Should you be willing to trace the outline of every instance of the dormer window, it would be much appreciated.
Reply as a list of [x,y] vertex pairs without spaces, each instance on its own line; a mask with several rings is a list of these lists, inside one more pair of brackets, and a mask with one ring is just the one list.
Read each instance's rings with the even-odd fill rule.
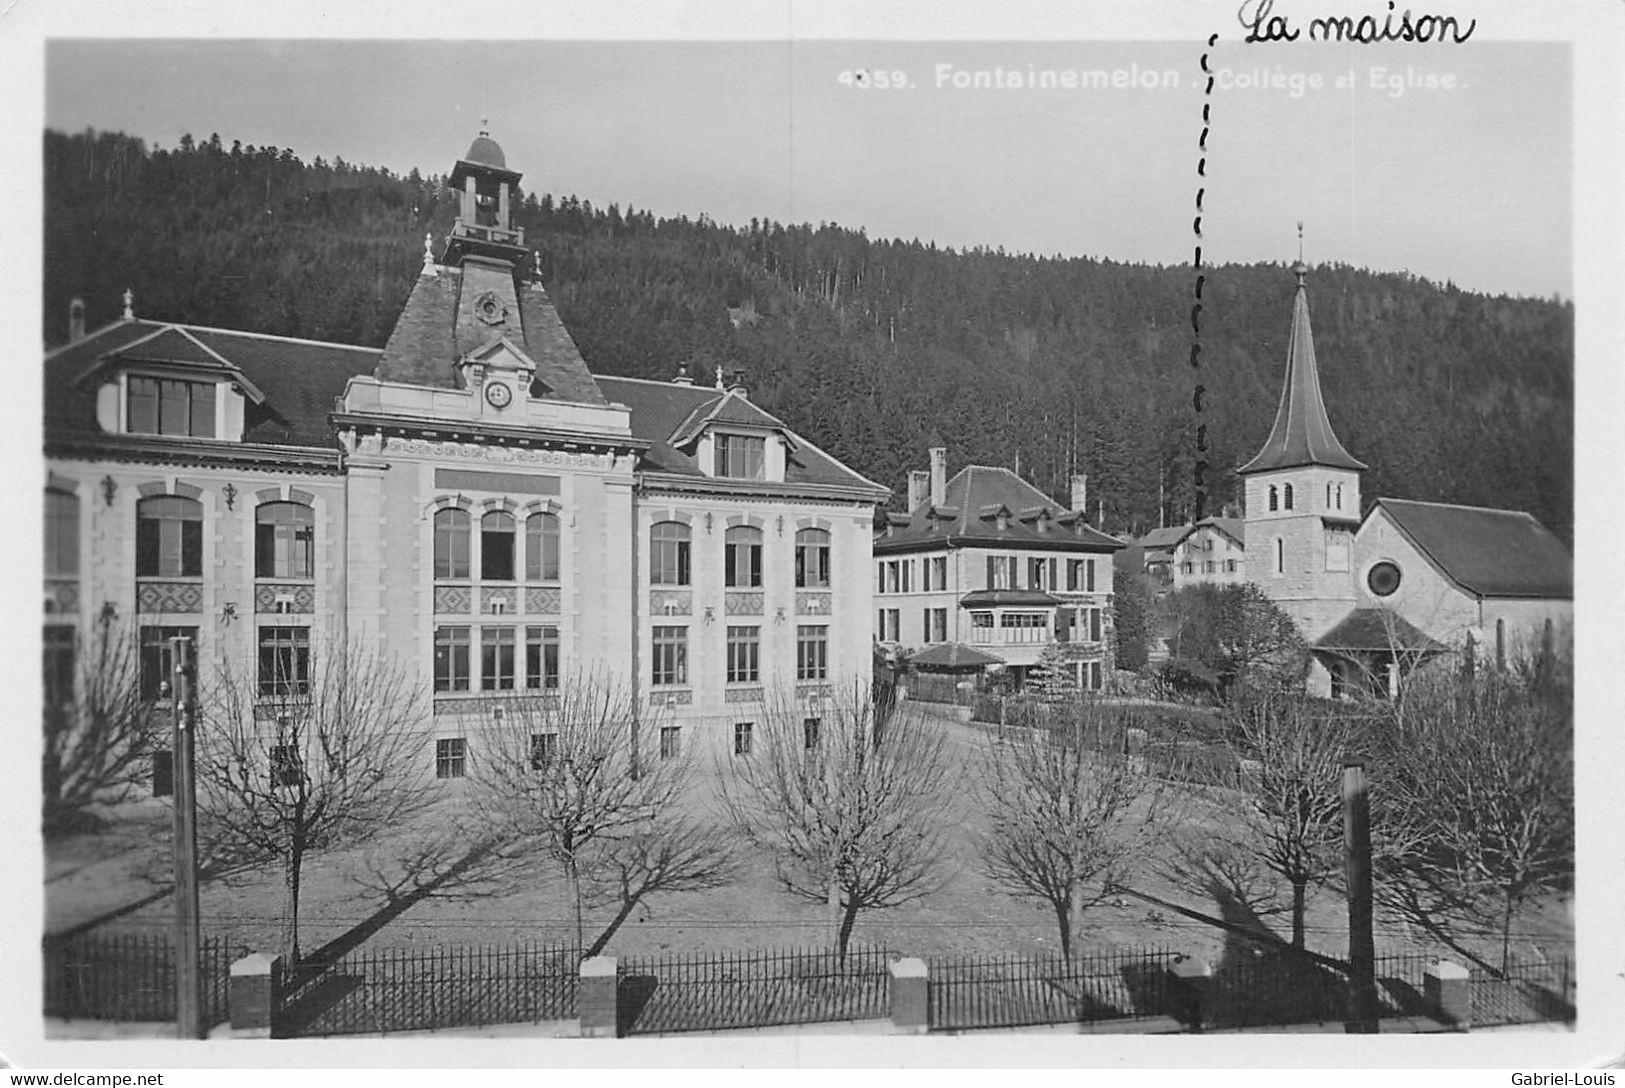
[[215,438],[215,383],[130,375],[127,380],[128,395],[126,429],[130,433],[168,435]]
[[715,476],[754,479],[765,479],[765,450],[766,442],[765,437],[718,433],[713,436]]

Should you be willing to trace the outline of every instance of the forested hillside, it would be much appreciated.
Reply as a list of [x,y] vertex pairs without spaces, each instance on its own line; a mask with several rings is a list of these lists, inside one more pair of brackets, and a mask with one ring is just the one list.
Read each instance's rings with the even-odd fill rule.
[[[951,468],[970,461],[1011,466],[1064,502],[1071,471],[1089,473],[1091,515],[1100,501],[1108,531],[1139,532],[1162,517],[1180,521],[1191,508],[1195,449],[1190,366],[1192,270],[1079,258],[1059,259],[870,239],[859,229],[759,222],[736,227],[527,192],[515,216],[539,256],[543,279],[594,372],[667,379],[685,359],[704,382],[715,367],[745,372],[751,397],[836,456],[901,493],[908,468],[925,467],[928,446],[947,445]],[[69,299],[85,298],[91,328],[116,318],[120,292],[133,287],[140,316],[381,346],[419,268],[426,231],[442,239],[456,211],[442,178],[300,159],[289,149],[225,146],[218,137],[155,151],[121,134],[46,134],[44,340],[63,340]],[[1310,298],[1324,391],[1333,423],[1347,448],[1367,464],[1366,501],[1386,495],[1528,509],[1567,541],[1572,539],[1573,312],[1569,303],[1485,296],[1408,277],[1329,264],[1311,271]],[[1294,280],[1283,264],[1207,268],[1202,354],[1215,507],[1236,495],[1234,468],[1254,454],[1273,420],[1282,375]]]

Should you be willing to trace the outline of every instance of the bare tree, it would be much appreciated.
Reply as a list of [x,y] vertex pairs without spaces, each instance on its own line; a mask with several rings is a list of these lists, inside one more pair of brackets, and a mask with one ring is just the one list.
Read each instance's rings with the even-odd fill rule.
[[1013,732],[1006,741],[990,738],[987,749],[987,826],[979,845],[987,874],[1011,895],[1040,901],[1054,913],[1062,953],[1070,963],[1074,948],[1076,927],[1085,911],[1117,893],[1146,854],[1168,811],[1166,790],[1123,753],[1105,708],[1084,700],[1057,713],[1047,728]]
[[387,653],[353,644],[336,643],[313,648],[308,657],[268,653],[251,669],[230,658],[222,661],[202,700],[196,762],[201,837],[209,854],[235,858],[273,858],[280,862],[285,886],[284,951],[291,965],[300,962],[299,915],[303,864],[312,853],[371,840],[430,808],[436,798],[427,776],[431,765],[420,685]]
[[1304,948],[1307,889],[1341,870],[1343,841],[1341,767],[1353,736],[1348,717],[1334,713],[1316,713],[1303,695],[1268,691],[1233,705],[1228,715],[1231,749],[1242,769],[1239,779],[1241,809],[1222,837],[1236,848],[1249,852],[1291,886],[1292,946]]
[[[652,895],[715,888],[731,880],[736,862],[730,836],[698,814],[691,788],[693,760],[673,733],[662,737],[660,719],[645,720],[630,693],[602,679],[579,675],[553,691],[517,695],[502,702],[500,719],[482,737],[483,750],[471,761],[475,805],[501,851],[513,857],[537,850],[561,868],[572,902],[576,940],[589,956],[600,952],[638,905]],[[585,908],[612,902],[616,912],[589,947],[585,946]],[[641,736],[661,738],[650,751],[639,750]]]
[[[73,828],[95,820],[93,809],[127,800],[142,783],[153,749],[161,746],[172,719],[156,705],[157,691],[142,692],[140,647],[132,629],[108,617],[102,617],[70,655],[47,654],[43,714],[42,786],[43,790],[43,825],[48,832]],[[72,668],[60,667],[71,660]]]
[[857,684],[838,692],[815,718],[782,695],[771,698],[745,744],[719,771],[721,803],[742,838],[772,860],[778,881],[788,893],[829,905],[839,957],[844,958],[859,913],[890,908],[921,898],[938,888],[947,851],[946,837],[956,821],[947,788],[958,767],[949,754],[942,729],[909,704],[877,704],[869,685]]
[[1500,936],[1503,971],[1508,963],[1513,922],[1524,905],[1539,894],[1568,887],[1574,874],[1573,697],[1565,676],[1541,678],[1488,670],[1471,677],[1444,674],[1413,679],[1404,702],[1389,721],[1388,745],[1379,766],[1384,795],[1379,827],[1385,832],[1376,861],[1388,905],[1435,932],[1453,926],[1479,926]]

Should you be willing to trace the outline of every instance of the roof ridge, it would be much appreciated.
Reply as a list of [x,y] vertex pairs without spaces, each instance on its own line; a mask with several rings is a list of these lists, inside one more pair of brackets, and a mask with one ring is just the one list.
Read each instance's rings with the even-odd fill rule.
[[43,358],[47,361],[62,353],[80,346],[86,342],[117,328],[121,328],[131,324],[146,324],[145,319],[130,318],[121,318],[115,321],[99,327],[76,339],[47,350]]
[[328,341],[243,330],[228,329],[179,323],[171,323],[171,327],[192,331],[218,334],[228,336],[240,336],[257,339],[300,344],[379,354],[385,350],[381,347],[369,347],[333,341]]
[[1523,516],[1539,522],[1531,512],[1509,508],[1445,502],[1429,500],[1407,499],[1391,497],[1378,497],[1376,503],[1396,503],[1457,509]]

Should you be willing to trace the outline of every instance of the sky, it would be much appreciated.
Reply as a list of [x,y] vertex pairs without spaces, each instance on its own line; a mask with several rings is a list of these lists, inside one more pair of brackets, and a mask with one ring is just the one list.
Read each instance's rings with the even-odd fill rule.
[[[1209,262],[1293,261],[1298,219],[1305,222],[1307,258],[1419,275],[1491,293],[1572,296],[1572,62],[1567,44],[1476,42],[1419,65],[1413,46],[1245,45],[1233,35],[1212,50],[1216,90],[1204,96],[1201,41],[702,41],[48,40],[43,114],[49,128],[119,130],[170,147],[184,134],[292,148],[301,157],[446,173],[485,119],[527,188],[728,223],[832,221],[884,238],[1165,264],[1191,260],[1196,189],[1204,188],[1203,247]],[[1204,178],[1197,177],[1204,102],[1211,111]],[[1054,77],[1054,87],[1010,86]]]

